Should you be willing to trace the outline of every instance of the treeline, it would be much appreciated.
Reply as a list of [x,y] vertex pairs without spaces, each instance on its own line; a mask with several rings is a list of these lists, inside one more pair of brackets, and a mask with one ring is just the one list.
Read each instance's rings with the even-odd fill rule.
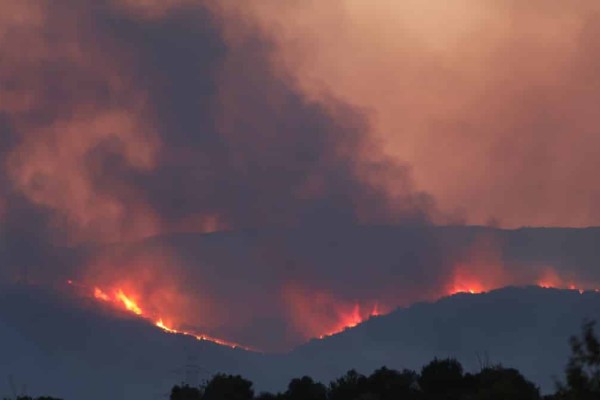
[[224,375],[216,375],[204,387],[175,386],[171,393],[170,400],[414,400],[444,399],[451,400],[473,399],[500,400],[542,400],[538,389],[534,384],[528,381],[516,370],[498,366],[484,369],[476,374],[465,374],[459,362],[451,359],[433,361],[423,368],[420,374],[410,370],[399,371],[383,368],[377,370],[367,377],[351,370],[343,376],[327,385],[315,381],[307,376],[292,380],[285,392],[276,394],[268,393],[255,394],[252,388],[252,383],[240,376]]
[[600,343],[594,331],[594,323],[584,323],[581,337],[572,337],[570,343],[572,352],[565,373],[565,380],[557,385],[556,394],[542,396],[538,387],[523,376],[518,370],[497,365],[483,368],[477,374],[465,373],[460,363],[454,359],[435,359],[421,369],[420,373],[410,370],[397,371],[383,367],[366,376],[352,370],[327,385],[315,381],[307,376],[291,380],[285,392],[275,394],[271,393],[255,394],[252,382],[240,376],[218,374],[201,387],[175,386],[170,395],[170,400],[600,400]]
[[[465,373],[460,363],[454,359],[435,359],[418,372],[410,370],[397,371],[383,367],[366,376],[352,370],[327,385],[318,382],[307,376],[291,380],[286,390],[280,393],[255,393],[252,382],[240,376],[218,374],[199,388],[186,385],[173,386],[170,395],[170,400],[600,400],[600,342],[595,333],[593,323],[584,323],[581,336],[570,339],[571,353],[562,382],[557,383],[556,394],[542,396],[538,387],[523,376],[518,370],[497,365],[483,368],[477,373]],[[61,400],[49,397],[19,397],[15,400]]]
[[[15,400],[63,400],[57,398],[45,396],[33,398],[34,397],[24,396],[20,396],[15,398],[17,399]],[[6,400],[12,400],[10,399],[3,399]]]

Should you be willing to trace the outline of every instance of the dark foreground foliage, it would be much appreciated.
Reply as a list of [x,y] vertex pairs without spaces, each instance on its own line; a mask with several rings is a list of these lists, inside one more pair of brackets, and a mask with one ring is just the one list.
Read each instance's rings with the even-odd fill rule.
[[[57,398],[45,396],[39,397],[34,397],[24,396],[20,396],[15,399],[16,400],[63,400]],[[11,399],[4,399],[7,400],[13,400]]]
[[436,359],[423,368],[420,374],[410,370],[398,371],[385,368],[378,369],[367,377],[352,370],[326,386],[307,376],[295,379],[290,382],[286,391],[278,394],[262,393],[255,397],[252,390],[252,383],[239,376],[218,375],[201,388],[191,388],[187,386],[177,386],[172,389],[171,400],[253,400],[413,400],[542,400],[538,388],[532,383],[528,381],[516,370],[497,366],[484,369],[476,374],[464,374],[461,365],[455,359]]

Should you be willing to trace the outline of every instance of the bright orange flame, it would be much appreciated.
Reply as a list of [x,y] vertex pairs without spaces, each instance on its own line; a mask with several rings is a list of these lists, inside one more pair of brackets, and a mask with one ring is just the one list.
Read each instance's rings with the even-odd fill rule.
[[365,316],[361,311],[360,305],[356,303],[350,313],[343,313],[339,315],[339,320],[334,328],[328,331],[327,333],[320,335],[320,339],[330,336],[334,335],[348,329],[355,327],[365,321],[373,317],[381,315],[379,309],[379,305],[376,303],[372,310]]
[[234,348],[239,348],[251,351],[257,350],[239,344],[234,342],[228,341],[203,334],[199,334],[189,331],[176,329],[166,323],[162,317],[155,318],[148,313],[144,312],[142,307],[136,299],[140,296],[134,296],[125,292],[123,289],[119,288],[112,291],[112,296],[98,287],[93,288],[93,297],[98,300],[112,304],[116,308],[122,309],[135,315],[147,320],[154,321],[153,324],[165,332],[173,334],[179,334],[189,336],[199,340],[212,342],[217,344]]
[[381,305],[376,301],[364,302],[355,301],[351,302],[336,297],[326,290],[316,290],[292,283],[285,286],[282,292],[284,300],[289,308],[289,315],[296,329],[304,335],[305,339],[322,338],[336,334],[356,326],[372,317],[382,314]]
[[460,293],[465,293],[476,294],[483,293],[494,288],[503,286],[501,280],[499,283],[491,282],[488,276],[486,282],[478,276],[478,274],[471,271],[463,266],[455,267],[454,275],[446,290],[446,295],[452,295]]
[[451,295],[462,293],[478,294],[483,293],[486,291],[483,287],[483,285],[478,282],[473,282],[467,283],[462,284],[458,283],[453,286],[449,293]]
[[138,306],[136,302],[123,293],[123,292],[120,288],[116,293],[116,295],[117,299],[121,301],[127,310],[131,311],[137,315],[141,315],[143,314],[142,309]]
[[233,348],[240,348],[251,351],[256,351],[248,347],[245,347],[236,343],[223,340],[212,337],[205,335],[198,335],[187,331],[183,331],[177,330],[166,325],[163,319],[159,319],[159,320],[155,322],[155,326],[159,327],[161,329],[166,332],[174,334],[179,334],[189,336],[201,341],[209,341],[220,345],[227,346]]
[[[373,317],[388,313],[391,309],[390,304],[381,309],[379,303],[375,302],[368,303],[360,302],[349,303],[336,297],[326,291],[316,292],[309,289],[291,286],[284,294],[290,308],[290,314],[298,329],[302,329],[306,339],[328,337],[352,328]],[[434,300],[443,295],[452,295],[460,293],[478,294],[512,285],[521,286],[533,283],[544,288],[567,289],[576,290],[582,294],[587,290],[600,291],[590,283],[583,285],[573,279],[567,279],[552,268],[544,269],[536,276],[521,277],[521,280],[509,273],[501,263],[492,265],[485,263],[481,265],[475,262],[455,266],[452,276],[441,292],[425,294],[421,300]],[[221,345],[249,350],[254,350],[239,344],[192,331],[183,329],[183,320],[175,307],[170,307],[168,313],[163,306],[158,312],[153,294],[152,299],[146,298],[138,292],[130,290],[133,286],[126,284],[107,291],[95,286],[92,292],[94,298],[149,321],[164,332],[189,336],[199,340],[214,342]],[[90,288],[70,280],[67,284],[88,290]],[[173,294],[169,288],[168,296],[160,298],[167,298]]]

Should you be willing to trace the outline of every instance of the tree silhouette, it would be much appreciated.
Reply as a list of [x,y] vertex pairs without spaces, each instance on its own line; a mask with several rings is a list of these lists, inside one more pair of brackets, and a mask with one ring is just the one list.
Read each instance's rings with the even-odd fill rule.
[[465,390],[465,384],[462,365],[456,359],[446,359],[440,360],[436,358],[422,369],[418,382],[426,400],[460,400]]
[[[47,396],[43,396],[41,397],[37,397],[35,400],[63,400],[61,399]],[[15,400],[34,400],[35,399],[32,397],[28,396],[19,396],[14,399]],[[9,399],[3,399],[6,400],[11,400]]]
[[355,399],[361,394],[367,393],[368,387],[368,379],[363,375],[358,373],[354,370],[350,370],[343,376],[332,382],[329,387],[329,400],[342,400]]
[[509,368],[504,368],[501,366],[494,366],[496,367],[486,368],[476,375],[470,381],[476,386],[470,389],[468,384],[466,389],[472,396],[472,400],[503,400],[507,399],[520,400],[539,400],[540,396],[539,389],[531,382],[524,378],[520,372],[515,369]]
[[180,386],[176,386],[172,388],[170,396],[170,400],[202,400],[202,391],[198,388],[192,387],[188,385],[184,385]]
[[570,338],[571,354],[568,365],[566,369],[566,385],[559,385],[557,398],[584,400],[600,399],[600,342],[597,337],[594,328],[596,323],[588,321],[583,323],[581,338],[574,336]]
[[382,400],[409,399],[415,398],[418,393],[418,374],[410,370],[405,370],[400,372],[383,367],[373,372],[368,378],[368,392],[376,396],[377,399]]
[[286,398],[284,394],[274,394],[266,392],[262,392],[254,399],[257,400],[283,400]]
[[203,400],[252,400],[254,396],[254,392],[252,388],[253,384],[247,380],[238,375],[233,375],[217,374],[208,382],[204,390]]
[[285,394],[285,400],[327,400],[327,389],[323,384],[313,381],[313,379],[307,376],[305,376],[299,379],[293,379],[289,384],[288,389]]

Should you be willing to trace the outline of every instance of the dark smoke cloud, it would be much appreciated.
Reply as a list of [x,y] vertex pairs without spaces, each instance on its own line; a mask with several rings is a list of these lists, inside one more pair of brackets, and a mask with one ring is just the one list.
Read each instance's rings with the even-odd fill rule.
[[[360,154],[367,145],[367,121],[358,111],[336,101],[334,111],[304,98],[269,65],[273,46],[257,31],[247,35],[241,43],[226,43],[216,17],[201,4],[178,2],[161,6],[153,2],[80,2],[62,1],[49,6],[44,2],[9,3],[24,13],[36,9],[40,18],[18,31],[12,43],[29,40],[32,55],[23,61],[17,46],[8,44],[1,78],[11,98],[26,100],[9,102],[2,110],[12,138],[4,154],[9,186],[33,204],[49,212],[55,224],[72,242],[130,240],[183,229],[196,231],[271,225],[296,225],[306,220],[320,221],[324,218],[366,222],[410,219],[425,220],[429,204],[411,191],[406,169],[387,160],[365,161]],[[403,190],[392,198],[380,180],[392,180]]]
[[[474,238],[440,239],[428,223],[439,216],[431,196],[415,190],[409,175],[419,171],[385,154],[372,132],[373,114],[333,91],[317,95],[303,85],[302,76],[287,66],[276,34],[281,25],[269,30],[238,8],[233,12],[219,6],[237,4],[179,0],[54,0],[7,0],[0,7],[0,163],[0,213],[2,222],[4,279],[36,281],[73,277],[85,287],[122,285],[143,297],[145,309],[168,314],[181,326],[266,349],[285,349],[334,327],[327,321],[345,318],[358,303],[364,313],[377,306],[388,312],[391,307],[452,292],[456,270],[464,281],[490,280],[484,284],[531,283],[539,274],[527,270],[515,278],[516,266],[504,267],[502,240],[481,245]],[[431,165],[444,165],[448,159],[457,160],[473,172],[477,163],[460,158],[459,152],[437,150],[441,154],[427,157]],[[420,80],[408,88],[406,101],[429,105]],[[508,88],[487,104],[496,117],[513,96]],[[550,89],[527,92],[534,111],[549,98]],[[576,71],[593,76],[593,64],[581,52]],[[286,11],[287,2],[253,2],[274,7],[267,12]],[[541,116],[536,112],[515,115],[510,108],[506,115],[520,127],[523,115]],[[409,67],[424,71],[438,70],[435,61],[425,57],[418,60],[432,68]],[[400,228],[356,228],[368,224],[398,224]],[[444,180],[444,185],[464,186],[456,177]],[[370,82],[376,74],[366,74],[353,81]],[[238,231],[234,234],[200,235],[216,231]],[[411,121],[409,113],[398,113],[403,121]],[[483,127],[496,120],[482,117]],[[510,146],[497,154],[511,154]]]
[[296,225],[306,220],[321,221],[325,218],[353,221],[396,220],[405,217],[425,219],[427,203],[422,202],[407,189],[396,205],[391,202],[385,189],[362,178],[375,173],[392,175],[399,186],[409,187],[406,171],[391,163],[380,162],[376,165],[363,164],[359,155],[366,141],[367,123],[360,113],[340,103],[335,118],[322,106],[305,99],[270,67],[271,44],[255,33],[241,43],[228,47],[207,11],[201,8],[186,8],[151,24],[145,21],[117,21],[114,33],[135,53],[136,70],[153,106],[162,146],[157,166],[149,172],[131,175],[129,184],[141,187],[144,196],[160,217],[165,230],[191,229],[200,230],[215,226],[232,228],[266,226]]
[[[88,1],[60,0],[52,3],[32,0],[3,2],[0,70],[1,188],[4,278],[34,282],[75,277],[90,285],[131,285],[148,299],[148,307],[164,307],[180,324],[256,344],[280,348],[307,338],[285,316],[289,311],[287,290],[297,290],[310,296],[313,284],[326,276],[317,289],[327,293],[337,272],[324,270],[310,258],[304,259],[288,240],[281,242],[269,234],[249,247],[250,254],[260,256],[249,263],[240,257],[227,263],[210,259],[210,254],[186,255],[177,241],[148,248],[135,242],[151,237],[186,232],[198,233],[226,230],[304,227],[315,232],[329,225],[348,226],[358,223],[426,223],[433,206],[430,197],[413,191],[407,167],[384,157],[368,136],[368,118],[362,111],[333,98],[325,104],[310,100],[296,89],[293,80],[273,65],[274,45],[262,31],[240,19],[243,35],[230,37],[222,15],[198,1]],[[349,295],[339,301],[352,305],[357,294],[343,285],[332,289]],[[374,285],[372,281],[362,294],[370,296]],[[337,295],[325,294],[326,301],[337,302]]]

